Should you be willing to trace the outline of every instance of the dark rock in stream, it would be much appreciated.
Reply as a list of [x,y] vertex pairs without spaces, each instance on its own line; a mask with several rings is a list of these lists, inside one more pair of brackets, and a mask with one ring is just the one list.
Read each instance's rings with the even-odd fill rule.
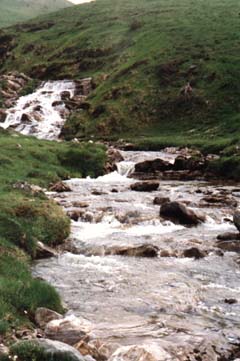
[[240,233],[240,211],[236,211],[234,214],[233,219],[234,224]]
[[170,198],[168,197],[161,197],[157,196],[159,197],[155,197],[153,201],[153,204],[156,205],[162,205],[166,203],[169,203],[170,202]]
[[234,241],[239,240],[240,242],[240,233],[235,233],[228,232],[221,234],[217,236],[217,239],[221,241]]
[[[231,197],[224,195],[208,195],[210,196],[206,196],[201,199],[201,203],[202,201],[205,203],[209,204],[211,207],[216,206],[217,206],[218,208],[219,204],[223,206],[228,206],[237,207],[238,203],[233,197]],[[204,204],[205,206],[207,205],[205,204]]]
[[196,247],[192,247],[192,248],[187,249],[183,251],[183,257],[190,258],[200,259],[205,257],[206,255],[206,253],[204,251],[200,250]]
[[172,168],[172,164],[162,159],[155,159],[153,160],[147,160],[136,164],[135,167],[135,172],[146,173],[153,173],[157,171],[164,171],[169,170]]
[[235,252],[240,253],[240,241],[238,240],[227,240],[225,241],[217,241],[216,246],[224,251],[233,252]]
[[159,251],[158,247],[157,247],[153,245],[146,244],[138,246],[134,247],[125,247],[113,248],[109,250],[106,250],[105,253],[107,255],[118,255],[122,256],[139,257],[153,258],[158,256]]
[[156,191],[159,187],[160,183],[157,181],[146,181],[142,182],[139,182],[135,183],[130,186],[131,190],[137,191],[140,192],[147,192]]
[[166,219],[168,219],[176,223],[189,226],[195,226],[203,222],[204,222],[205,218],[203,215],[195,213],[194,211],[186,207],[183,203],[177,202],[170,202],[162,205],[160,209],[160,216]]
[[178,156],[175,160],[173,167],[173,169],[177,171],[181,170],[198,171],[200,170],[201,171],[205,169],[206,163],[204,158],[203,157],[203,156],[194,157],[190,157]]

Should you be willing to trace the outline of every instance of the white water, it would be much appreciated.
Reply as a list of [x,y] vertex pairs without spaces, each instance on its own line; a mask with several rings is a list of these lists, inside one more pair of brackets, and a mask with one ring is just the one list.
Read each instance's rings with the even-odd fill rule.
[[[178,153],[170,152],[122,152],[125,160],[117,165],[118,171],[95,179],[71,179],[68,183],[73,191],[63,194],[48,193],[68,212],[74,210],[80,211],[78,222],[72,221],[71,239],[79,254],[66,252],[53,259],[39,261],[34,268],[34,273],[57,287],[68,306],[77,316],[85,317],[95,325],[95,337],[125,345],[153,342],[157,345],[163,345],[168,350],[181,350],[198,344],[206,345],[214,336],[221,347],[230,340],[234,340],[240,337],[239,327],[240,321],[240,291],[239,282],[240,272],[235,261],[237,255],[227,252],[223,257],[219,256],[215,247],[216,236],[223,231],[235,231],[234,226],[223,218],[232,218],[232,209],[221,205],[217,208],[212,207],[200,207],[201,198],[206,194],[215,194],[219,192],[215,186],[204,183],[195,182],[161,181],[159,190],[151,193],[130,191],[130,185],[137,180],[127,178],[134,168],[136,162],[158,158],[173,162]],[[61,100],[61,91],[69,91],[72,98],[76,86],[71,82],[46,82],[33,94],[20,98],[15,107],[11,109],[5,123],[1,124],[5,129],[12,125],[19,132],[47,139],[58,139],[67,112],[65,104],[53,108],[52,103]],[[197,227],[187,228],[159,218],[159,207],[152,204],[155,196],[169,197],[173,200],[186,202],[188,206],[195,209],[200,208],[206,215],[207,222]],[[111,255],[111,251],[120,247],[130,247],[139,246],[147,243],[159,248],[158,257],[152,259]],[[198,261],[183,257],[183,251],[195,246],[209,255]],[[217,361],[219,357],[215,355],[200,360],[209,361]],[[236,303],[229,305],[223,300],[232,298],[236,299]],[[232,187],[225,187],[226,191],[235,196]],[[30,122],[22,121],[23,114],[27,114]],[[190,358],[175,358],[174,360],[190,360]],[[194,361],[199,361],[198,357],[190,357]]]
[[[23,134],[35,136],[40,139],[56,140],[59,136],[67,116],[68,111],[63,101],[61,103],[61,94],[66,91],[69,92],[70,98],[74,96],[75,88],[75,84],[73,81],[49,81],[42,84],[34,93],[24,96],[19,99],[14,107],[9,109],[6,121],[0,124],[0,126],[6,129],[10,127]],[[59,102],[59,105],[53,106],[54,102]]]

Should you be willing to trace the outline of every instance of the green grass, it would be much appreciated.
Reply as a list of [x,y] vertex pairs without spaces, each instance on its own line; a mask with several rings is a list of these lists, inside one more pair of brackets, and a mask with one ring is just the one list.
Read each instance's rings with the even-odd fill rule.
[[48,307],[58,311],[62,310],[59,297],[52,287],[41,281],[33,279],[29,268],[30,262],[36,255],[36,242],[40,241],[51,246],[62,243],[69,234],[70,228],[70,221],[61,208],[42,193],[34,193],[16,188],[16,184],[23,182],[42,186],[47,188],[49,184],[69,177],[96,176],[102,174],[105,162],[105,151],[104,147],[91,144],[78,144],[72,143],[43,141],[0,130],[0,145],[1,149],[0,162],[0,334],[8,335],[12,328],[29,325],[35,311],[37,307]]
[[[209,142],[222,141],[222,137],[228,141],[239,136],[240,132],[239,97],[240,87],[238,79],[240,75],[239,60],[240,45],[239,40],[240,24],[239,20],[240,4],[238,0],[212,0],[208,2],[201,0],[97,0],[96,2],[66,9],[57,13],[42,17],[16,28],[9,29],[7,33],[13,35],[12,50],[2,65],[2,70],[19,69],[34,77],[42,79],[57,78],[79,78],[92,75],[96,88],[88,99],[88,109],[74,112],[64,127],[64,135],[68,140],[74,137],[85,138],[139,138],[160,139],[172,137],[187,138],[196,143],[205,139]],[[179,94],[180,90],[189,80],[192,84],[193,94],[189,99]],[[53,25],[48,30],[46,26],[50,21]],[[39,31],[30,31],[37,26]]]
[[0,26],[1,28],[9,26],[17,23],[21,21],[25,21],[31,18],[35,17],[40,14],[44,14],[50,12],[52,12],[70,5],[69,1],[63,0],[37,0],[39,1],[31,0],[1,0]]

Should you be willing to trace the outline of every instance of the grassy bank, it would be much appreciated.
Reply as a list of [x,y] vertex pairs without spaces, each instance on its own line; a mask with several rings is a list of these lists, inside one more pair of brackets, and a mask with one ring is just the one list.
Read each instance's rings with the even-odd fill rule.
[[71,176],[78,177],[90,175],[95,176],[102,174],[105,161],[105,151],[103,147],[90,144],[57,143],[55,142],[41,141],[31,137],[26,137],[0,130],[0,145],[1,149],[0,162],[0,335],[6,335],[14,328],[29,324],[37,307],[44,306],[49,307],[59,312],[62,310],[59,296],[53,288],[42,281],[33,279],[29,269],[30,261],[35,258],[36,242],[40,241],[51,246],[59,244],[68,236],[70,228],[70,222],[60,207],[52,201],[48,200],[42,191],[29,189],[28,186],[21,189],[22,182],[29,184],[45,187],[59,180],[68,178]]
[[1,28],[9,26],[17,23],[23,21],[33,18],[40,14],[44,14],[58,10],[71,5],[72,4],[65,0],[57,0],[59,1],[51,0],[37,0],[39,1],[31,0],[27,0],[23,1],[13,0],[10,1],[6,0],[1,0],[0,26]]
[[[86,138],[90,136],[108,138],[115,136],[126,138],[152,137],[155,139],[165,137],[188,137],[189,141],[206,138],[213,141],[224,136],[231,139],[240,135],[239,100],[239,33],[240,29],[239,16],[240,6],[238,0],[213,0],[209,2],[185,0],[180,1],[174,0],[97,0],[96,2],[67,9],[62,12],[46,16],[7,31],[10,38],[10,49],[2,62],[1,71],[20,69],[33,77],[42,79],[57,78],[79,78],[92,75],[95,89],[84,105],[84,109],[76,110],[65,125],[64,134],[67,139],[75,137]],[[189,81],[191,84],[193,93],[185,95],[180,91]]]

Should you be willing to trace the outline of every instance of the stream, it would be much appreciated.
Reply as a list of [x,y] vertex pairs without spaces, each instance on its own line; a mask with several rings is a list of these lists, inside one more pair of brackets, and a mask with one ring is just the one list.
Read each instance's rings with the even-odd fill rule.
[[[240,272],[237,253],[220,251],[216,246],[216,238],[218,234],[237,231],[232,222],[233,208],[225,203],[210,206],[203,201],[203,196],[210,195],[228,194],[238,202],[240,195],[240,190],[235,185],[213,184],[201,181],[160,181],[159,190],[152,192],[137,192],[130,189],[130,185],[137,180],[129,178],[137,162],[159,158],[173,162],[178,153],[165,151],[157,152],[147,152],[121,151],[124,161],[118,163],[116,171],[95,179],[73,179],[66,181],[73,192],[47,194],[64,208],[66,212],[79,214],[76,221],[72,220],[70,241],[74,251],[65,251],[55,258],[37,261],[33,270],[34,275],[47,281],[57,288],[70,313],[86,319],[94,325],[93,334],[95,339],[100,339],[114,345],[161,345],[167,351],[175,350],[173,360],[226,360],[218,358],[224,350],[240,343],[240,287],[239,282]],[[46,82],[36,93],[20,99],[14,109],[9,110],[9,115],[3,126],[7,128],[14,123],[17,131],[48,139],[57,139],[65,119],[63,115],[65,107],[62,103],[59,108],[52,107],[52,103],[61,99],[60,92],[68,90],[74,93],[74,85],[70,82]],[[198,226],[189,228],[161,219],[159,215],[160,206],[152,204],[155,196],[168,197],[173,201],[181,201],[189,207],[206,215],[206,221]],[[115,255],[118,249],[131,249],[144,245],[156,246],[159,250],[157,257],[152,258]],[[181,352],[196,353],[204,343],[205,357],[181,358]],[[197,247],[205,256],[200,259],[185,256],[185,251]],[[32,107],[38,106],[43,120],[31,119]],[[27,108],[31,118],[28,122],[20,121]]]

